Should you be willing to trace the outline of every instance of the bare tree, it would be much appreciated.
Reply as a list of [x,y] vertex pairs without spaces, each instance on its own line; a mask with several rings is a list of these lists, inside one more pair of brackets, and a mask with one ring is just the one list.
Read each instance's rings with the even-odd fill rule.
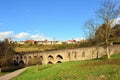
[[106,1],[102,2],[100,7],[97,11],[96,13],[98,18],[99,18],[104,25],[105,29],[104,27],[105,37],[104,35],[105,41],[104,39],[105,46],[104,44],[106,51],[106,53],[108,57],[108,59],[110,59],[110,55],[108,47],[110,43],[109,42],[109,36],[111,32],[110,29],[112,23],[114,19],[116,19],[120,14],[120,7],[116,5],[118,4],[114,3],[116,2],[112,0],[104,0]]
[[96,31],[98,27],[94,20],[92,19],[90,19],[86,21],[84,25],[85,27],[84,31],[87,38],[87,39],[91,40],[94,39]]

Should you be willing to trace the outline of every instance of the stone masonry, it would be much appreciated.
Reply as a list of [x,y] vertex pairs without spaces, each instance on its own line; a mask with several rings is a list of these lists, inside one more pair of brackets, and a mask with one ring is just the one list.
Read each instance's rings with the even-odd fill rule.
[[[42,65],[51,64],[60,63],[70,61],[86,60],[90,59],[94,59],[98,57],[99,58],[104,55],[106,55],[105,49],[102,47],[89,47],[85,48],[72,49],[60,50],[52,51],[42,52],[26,53],[20,53],[19,55],[15,55],[14,57],[14,61],[18,62],[18,63],[22,62],[27,65],[29,65],[29,64],[31,61],[32,60],[36,58],[37,58]],[[109,50],[110,54],[120,53],[120,45],[112,45],[114,46],[109,46]]]

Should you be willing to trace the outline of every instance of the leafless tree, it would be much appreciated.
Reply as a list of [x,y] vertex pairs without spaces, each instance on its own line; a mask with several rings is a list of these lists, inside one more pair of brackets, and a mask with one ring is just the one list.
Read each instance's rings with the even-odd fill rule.
[[87,39],[91,40],[94,39],[96,31],[98,27],[94,20],[92,19],[90,19],[86,21],[84,25],[85,27],[84,31],[87,38]]

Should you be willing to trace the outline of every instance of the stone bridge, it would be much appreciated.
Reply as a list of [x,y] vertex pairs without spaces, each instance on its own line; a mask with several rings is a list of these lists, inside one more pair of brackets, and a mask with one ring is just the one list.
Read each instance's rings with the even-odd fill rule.
[[[105,53],[105,49],[102,47],[87,47],[89,48],[84,48],[72,49],[62,50],[52,51],[42,52],[26,53],[21,53],[14,56],[14,61],[18,62],[19,63],[23,63],[27,65],[34,64],[38,63],[43,65],[48,64],[62,63],[63,62],[72,61],[85,60],[99,58],[104,55],[106,55]],[[110,54],[119,53],[120,51],[120,45],[113,45],[115,46],[110,46],[109,49]]]

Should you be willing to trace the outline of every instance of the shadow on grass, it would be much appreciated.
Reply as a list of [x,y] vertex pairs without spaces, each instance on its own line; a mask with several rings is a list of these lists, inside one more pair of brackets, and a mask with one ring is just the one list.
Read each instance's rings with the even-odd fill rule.
[[52,67],[52,65],[50,64],[44,67],[40,68],[39,67],[39,71],[41,71],[48,68]]
[[107,60],[107,58],[108,60],[107,55],[105,55],[100,58],[95,58],[91,60]]

